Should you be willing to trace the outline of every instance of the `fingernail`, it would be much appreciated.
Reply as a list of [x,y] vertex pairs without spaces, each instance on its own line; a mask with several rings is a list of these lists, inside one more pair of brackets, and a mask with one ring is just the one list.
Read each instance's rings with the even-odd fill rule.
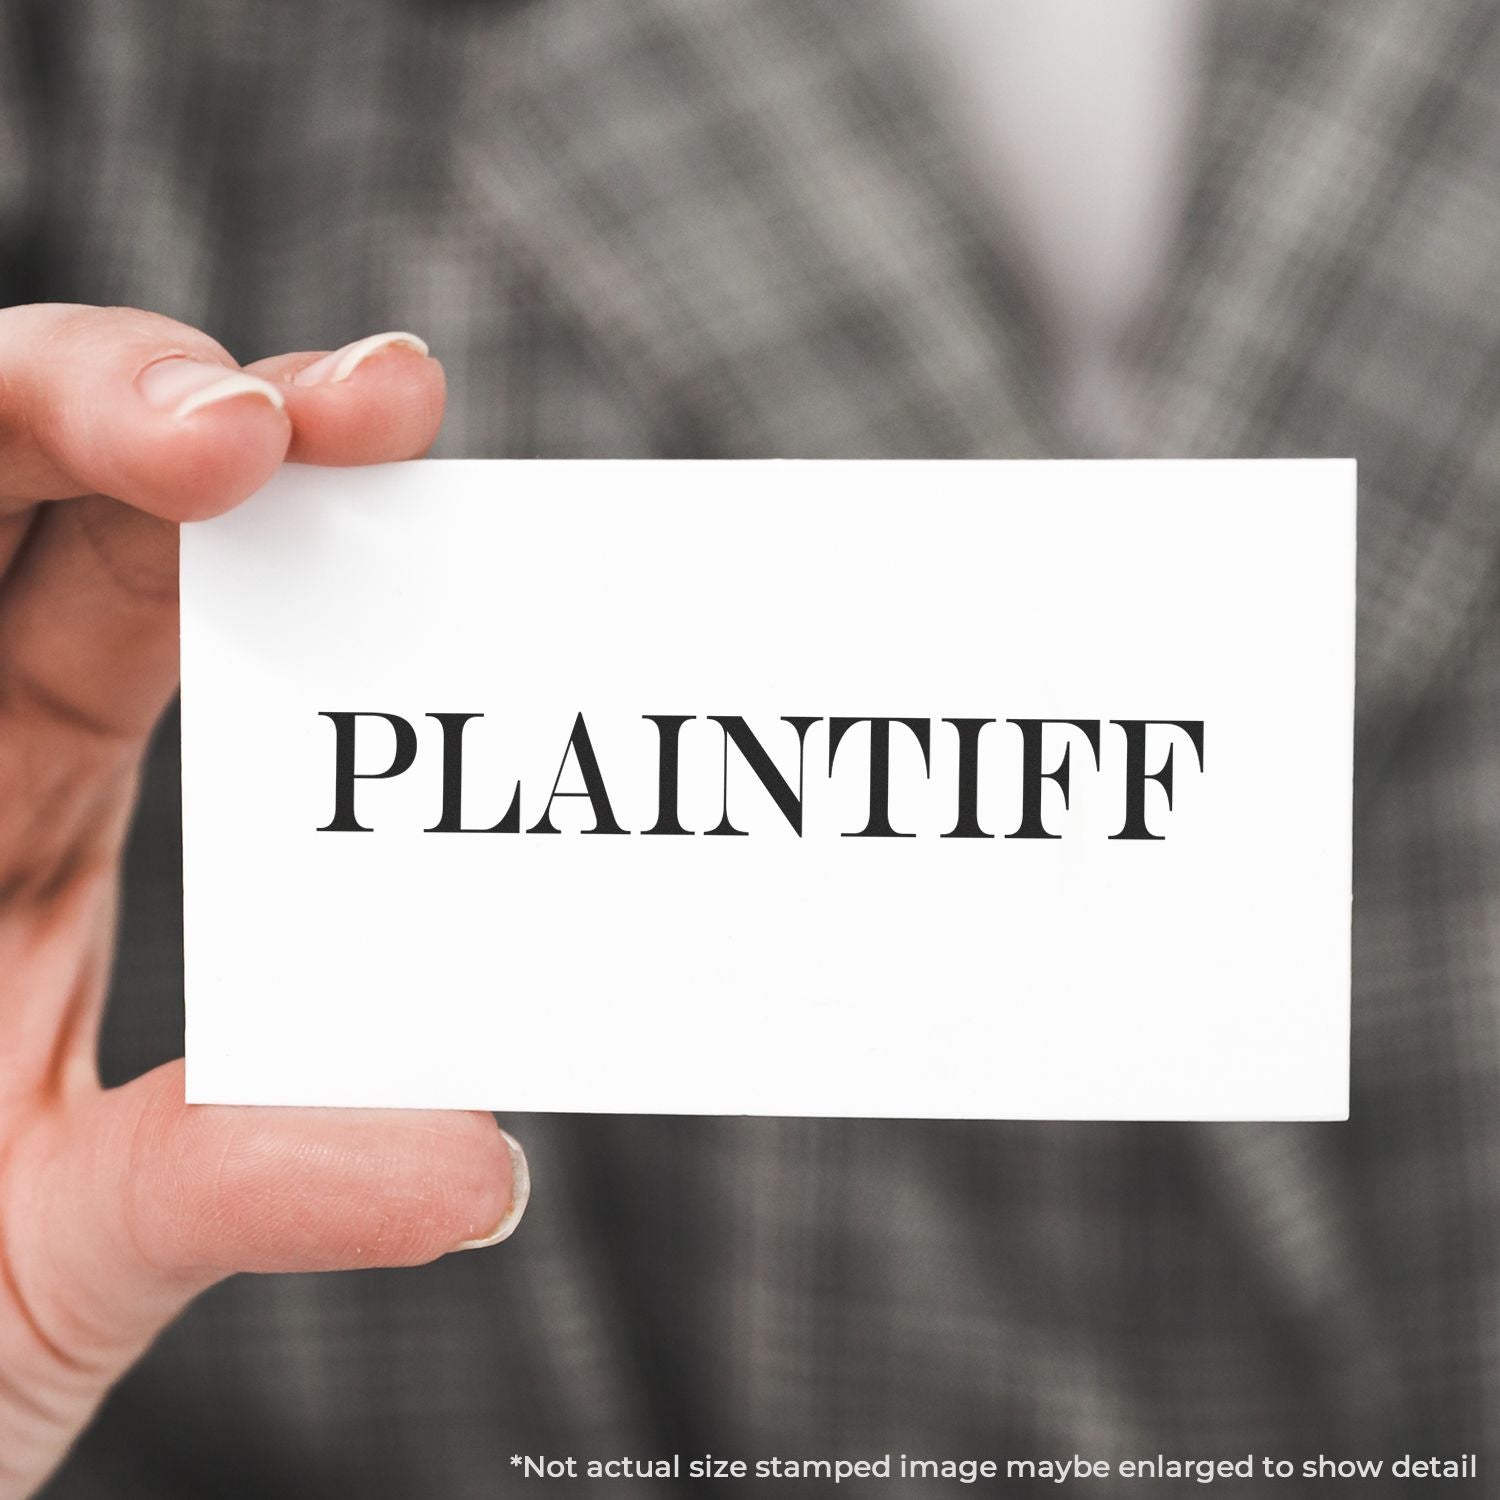
[[507,1240],[515,1230],[524,1214],[530,1195],[530,1179],[528,1163],[523,1149],[513,1136],[502,1129],[500,1133],[510,1152],[512,1180],[510,1205],[500,1222],[488,1236],[464,1241],[453,1248],[458,1251],[485,1248]]
[[426,342],[416,335],[408,332],[395,331],[368,336],[322,357],[296,374],[291,383],[303,386],[338,383],[346,380],[371,356],[387,347],[407,347],[426,357],[430,351]]
[[137,388],[147,403],[180,419],[205,407],[242,396],[262,398],[278,411],[284,409],[284,398],[274,385],[258,377],[217,364],[195,360],[182,356],[170,356],[147,366],[136,379]]

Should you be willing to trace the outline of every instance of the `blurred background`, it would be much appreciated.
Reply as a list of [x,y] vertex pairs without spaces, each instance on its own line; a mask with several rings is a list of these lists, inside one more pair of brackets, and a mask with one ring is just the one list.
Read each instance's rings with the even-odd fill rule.
[[[513,1452],[823,1456],[1290,1457],[1494,1453],[1500,1404],[1500,242],[1500,8],[1486,0],[9,0],[0,9],[0,296],[142,305],[204,327],[242,360],[411,327],[446,364],[452,396],[439,452],[451,456],[944,457],[1354,455],[1360,462],[1359,682],[1352,1120],[1346,1125],[1151,1126],[505,1116],[529,1149],[536,1189],[522,1232],[502,1250],[403,1272],[232,1281],[192,1308],[110,1400],[49,1496],[478,1496],[503,1487]],[[117,1082],[180,1052],[182,1027],[176,730],[168,719],[143,790],[103,1064]]]

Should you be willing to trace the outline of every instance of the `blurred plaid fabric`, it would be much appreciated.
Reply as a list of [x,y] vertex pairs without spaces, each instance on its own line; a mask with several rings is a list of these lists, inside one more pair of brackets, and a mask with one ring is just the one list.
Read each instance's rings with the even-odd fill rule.
[[[1360,652],[1352,1120],[1346,1125],[1145,1126],[508,1116],[533,1158],[536,1197],[514,1243],[412,1272],[233,1281],[192,1309],[117,1393],[49,1493],[58,1496],[471,1496],[503,1489],[512,1453],[1102,1457],[1500,1454],[1500,455],[1500,8],[1485,0],[1219,0],[1204,87],[1193,192],[1176,263],[1134,351],[1133,404],[1109,442],[1117,454],[1202,456],[1351,455],[1361,461]],[[1081,451],[1063,419],[1046,336],[937,119],[898,19],[880,0],[586,0],[425,5],[413,0],[18,0],[0,13],[0,248],[8,297],[142,304],[206,327],[243,359],[412,326],[445,358],[454,397],[440,452],[473,456],[1065,456]],[[145,785],[105,1059],[107,1077],[127,1077],[180,1049],[180,924],[172,725]]]

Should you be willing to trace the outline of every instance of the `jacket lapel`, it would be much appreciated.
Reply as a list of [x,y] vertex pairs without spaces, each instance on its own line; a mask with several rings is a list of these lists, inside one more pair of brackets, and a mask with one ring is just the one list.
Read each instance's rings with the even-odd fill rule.
[[[1018,276],[1003,262],[911,59],[912,39],[886,0],[643,0],[626,7],[556,0],[509,18],[465,99],[465,178],[472,204],[514,255],[541,274],[654,427],[656,451],[685,456],[1049,456],[1078,449],[1056,416],[1046,347]],[[1123,451],[1175,456],[1354,456],[1360,461],[1359,688],[1361,779],[1368,786],[1447,654],[1461,648],[1487,596],[1500,538],[1500,299],[1491,294],[1500,248],[1491,177],[1500,152],[1500,99],[1488,85],[1500,67],[1499,13],[1484,0],[1234,1],[1216,6],[1198,135],[1202,146],[1179,253],[1135,350],[1137,411]]]
[[544,274],[631,394],[654,414],[658,451],[675,456],[1030,456],[1057,451],[1045,410],[1039,345],[1026,303],[969,218],[945,140],[917,86],[905,30],[883,0],[640,1],[624,7],[554,0],[505,27],[506,59],[479,79],[466,109],[467,180],[473,203],[508,249]]
[[1365,791],[1448,655],[1462,648],[1490,597],[1500,531],[1500,301],[1493,291],[1500,254],[1500,216],[1494,212],[1494,162],[1500,158],[1500,102],[1491,85],[1500,64],[1500,12],[1483,0],[1305,5],[1293,0],[1239,0],[1218,8],[1202,110],[1203,152],[1180,254],[1140,347],[1142,452],[1210,456],[1354,456],[1359,462],[1359,776]]

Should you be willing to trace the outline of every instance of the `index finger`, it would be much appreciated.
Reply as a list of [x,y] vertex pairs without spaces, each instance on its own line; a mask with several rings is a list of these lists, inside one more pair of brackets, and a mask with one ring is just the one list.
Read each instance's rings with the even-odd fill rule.
[[443,416],[444,373],[421,339],[409,333],[379,333],[328,354],[317,351],[279,355],[243,370],[221,346],[199,330],[143,310],[53,304],[0,309],[0,513],[40,501],[97,493],[172,522],[199,519],[227,510],[261,486],[284,459],[343,466],[415,457],[431,445]]
[[143,310],[49,304],[0,309],[0,504],[11,510],[42,501],[98,492],[165,520],[185,520],[225,510],[262,485],[286,455],[293,436],[284,395],[274,383],[243,371],[220,345],[197,329]]
[[[413,456],[430,445],[443,411],[443,371],[414,335],[381,335],[327,356],[315,352],[280,357],[245,372],[207,335],[153,314],[125,309],[37,307],[0,310],[0,567],[6,585],[0,603],[0,694],[48,709],[48,719],[140,739],[170,696],[176,680],[176,549],[173,522],[207,517],[228,509],[260,487],[287,456],[320,463],[369,463]],[[25,533],[5,530],[4,497],[15,507],[46,499],[101,494],[125,505],[89,498],[36,515]]]

